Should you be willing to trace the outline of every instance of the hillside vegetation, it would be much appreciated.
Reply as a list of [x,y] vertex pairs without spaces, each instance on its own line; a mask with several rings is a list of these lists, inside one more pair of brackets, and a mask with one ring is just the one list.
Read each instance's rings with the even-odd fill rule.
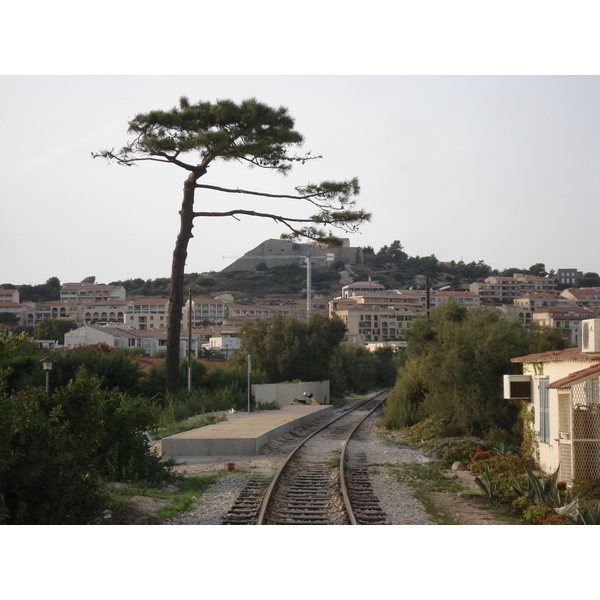
[[[527,274],[553,277],[554,271],[547,272],[544,263],[537,263],[526,269],[518,268],[494,269],[481,260],[468,263],[461,261],[439,262],[434,254],[427,256],[409,256],[397,240],[375,251],[372,247],[362,247],[364,263],[347,265],[341,261],[334,262],[327,266],[311,266],[312,294],[327,297],[338,296],[343,285],[349,282],[373,280],[381,284],[387,289],[424,289],[427,277],[432,287],[448,286],[454,290],[468,290],[469,284],[492,275],[512,276],[516,272]],[[191,286],[194,294],[214,296],[225,293],[232,293],[238,303],[251,303],[259,299],[271,297],[297,299],[306,298],[306,266],[293,263],[269,268],[258,260],[254,271],[237,271],[198,273],[194,272],[184,275],[184,285],[186,289]],[[170,282],[168,276],[154,279],[133,278],[108,282],[125,287],[128,298],[147,297],[168,297]],[[9,283],[1,284],[2,288],[19,288],[21,301],[45,302],[59,299],[61,283],[57,277],[51,277],[44,284],[16,286]],[[596,273],[587,273],[579,285],[584,286],[600,285],[600,279]],[[84,280],[94,284],[96,278],[92,276]]]
[[[493,269],[482,261],[467,263],[462,261],[442,263],[433,255],[412,257],[405,253],[399,241],[395,241],[376,252],[370,247],[363,248],[364,263],[350,265],[337,261],[328,266],[313,266],[311,272],[311,288],[314,295],[335,296],[340,295],[341,287],[350,281],[376,281],[388,289],[409,288],[424,289],[426,277],[433,286],[449,286],[454,290],[468,289],[470,283],[494,274],[510,275],[518,269],[507,269],[501,272]],[[185,275],[185,286],[192,286],[193,293],[212,295],[228,292],[234,294],[238,302],[251,302],[261,298],[278,297],[303,298],[306,293],[306,267],[295,264],[280,265],[269,269],[265,264],[258,261],[254,271],[239,271],[200,273],[190,273]],[[110,282],[126,288],[128,297],[145,296],[168,296],[169,278],[161,278],[153,280],[134,279]],[[525,270],[521,269],[517,271],[539,275],[546,275],[545,267],[541,262]]]

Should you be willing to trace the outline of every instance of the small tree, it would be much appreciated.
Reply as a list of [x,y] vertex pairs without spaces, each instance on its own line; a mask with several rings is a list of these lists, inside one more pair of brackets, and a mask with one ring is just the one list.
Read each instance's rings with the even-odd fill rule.
[[321,315],[311,315],[308,325],[292,317],[277,316],[269,321],[263,319],[244,323],[240,331],[241,347],[251,355],[254,369],[264,375],[268,383],[276,383],[288,380],[300,379],[305,380],[322,380],[328,377],[331,358],[334,352],[343,340],[346,328],[342,320],[338,318],[329,319]]
[[469,309],[452,300],[434,310],[428,319],[422,317],[413,321],[405,355],[406,361],[400,370],[394,391],[389,397],[384,414],[384,421],[389,427],[407,426],[423,418],[429,418],[438,425],[437,435],[461,435],[482,434],[496,426],[508,432],[517,424],[518,407],[505,401],[502,395],[502,375],[514,372],[517,367],[511,361],[511,357],[564,348],[566,343],[560,332],[550,328],[534,327],[527,331],[518,321],[509,319],[496,309],[488,307]]
[[60,345],[64,345],[64,338],[65,334],[77,328],[77,324],[75,321],[64,319],[44,319],[35,325],[34,333],[35,339],[42,340],[56,340]]
[[[158,110],[136,116],[129,124],[129,131],[136,137],[119,151],[107,150],[97,153],[92,153],[92,157],[102,157],[121,165],[130,166],[141,161],[152,161],[174,165],[186,171],[180,215],[180,227],[175,246],[172,263],[167,343],[167,390],[174,394],[179,388],[178,369],[182,308],[184,301],[183,280],[188,243],[192,237],[193,224],[196,217],[237,217],[241,215],[271,219],[286,226],[290,232],[283,237],[290,239],[304,237],[338,246],[342,241],[325,234],[322,225],[330,225],[354,232],[371,215],[353,209],[355,201],[351,198],[359,193],[358,179],[340,182],[327,181],[296,188],[295,194],[273,194],[197,183],[215,160],[234,161],[284,174],[290,171],[293,164],[319,158],[308,153],[302,156],[292,155],[289,150],[301,144],[303,137],[294,128],[294,122],[284,107],[272,108],[253,99],[249,99],[237,104],[229,100],[192,104],[182,96],[178,106],[169,111]],[[317,209],[316,215],[306,218],[290,218],[277,213],[265,213],[242,209],[219,212],[198,212],[194,207],[196,189],[211,190],[231,194],[241,194],[266,198],[303,200]],[[198,154],[200,159],[189,161],[183,158],[190,153]]]

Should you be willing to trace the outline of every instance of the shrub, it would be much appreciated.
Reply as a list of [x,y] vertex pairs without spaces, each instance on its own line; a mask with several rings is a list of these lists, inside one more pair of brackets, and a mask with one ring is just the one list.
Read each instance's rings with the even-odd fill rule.
[[42,389],[23,390],[3,398],[2,403],[5,441],[0,467],[0,491],[4,503],[0,519],[1,523],[38,525],[51,524],[87,524],[100,512],[107,498],[100,480],[94,468],[99,437],[97,432],[90,425],[95,419],[95,415],[85,401],[81,402],[82,411],[89,413],[89,417],[84,417],[81,423],[71,422],[67,418],[75,416],[73,411],[66,411],[59,405],[49,403]]
[[499,456],[495,450],[489,450],[477,449],[468,464],[468,468],[472,471],[478,474],[482,474],[487,465],[493,475],[502,475],[508,477],[509,473],[520,474],[524,474],[526,471],[527,463],[526,459],[514,454],[510,453],[504,456]]
[[536,504],[531,506],[530,506],[523,511],[523,516],[526,523],[532,525],[555,525],[568,524],[568,521],[562,516],[557,514],[554,509],[544,504]]
[[573,495],[582,498],[600,498],[600,480],[597,479],[591,480],[573,479]]
[[[152,366],[150,370],[143,377],[140,382],[138,389],[140,393],[147,397],[156,399],[156,401],[164,405],[165,401],[166,379],[166,364],[164,361]],[[206,373],[206,368],[204,364],[197,360],[193,360],[191,373],[192,385],[194,389],[200,388],[205,385]],[[180,360],[179,367],[180,389],[187,390],[187,360]]]
[[[52,389],[66,386],[75,376],[80,367],[84,366],[88,372],[93,373],[102,379],[102,386],[111,389],[118,387],[122,391],[130,393],[138,393],[137,387],[143,373],[139,362],[133,359],[129,352],[123,349],[115,349],[103,344],[95,344],[87,346],[56,351],[49,355],[55,359],[50,379]],[[30,368],[21,368],[17,384],[12,386],[16,389],[23,389],[29,387],[43,386],[45,382],[45,375],[39,364],[39,358],[35,358],[31,364]]]
[[442,465],[446,468],[451,467],[454,462],[461,461],[467,465],[471,462],[472,457],[479,448],[471,444],[465,444],[460,446],[449,448],[444,454],[442,458]]
[[0,408],[2,415],[0,454],[0,493],[4,501],[0,522],[12,524],[85,524],[92,522],[106,505],[107,497],[103,480],[109,478],[119,481],[156,484],[169,475],[169,467],[150,451],[141,433],[151,426],[156,414],[149,400],[132,397],[117,390],[107,390],[100,378],[81,367],[71,381],[48,397],[42,388],[31,388],[0,397]]

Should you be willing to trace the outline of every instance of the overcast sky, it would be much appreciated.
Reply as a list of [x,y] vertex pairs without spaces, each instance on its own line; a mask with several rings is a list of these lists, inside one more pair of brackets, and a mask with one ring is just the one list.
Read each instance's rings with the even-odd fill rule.
[[[174,166],[148,163],[129,169],[91,158],[91,152],[120,147],[128,141],[127,122],[140,112],[174,107],[183,94],[192,101],[255,98],[270,105],[287,107],[305,141],[303,148],[324,158],[295,168],[287,178],[239,164],[213,166],[201,183],[285,193],[308,182],[357,177],[362,185],[358,205],[372,213],[372,221],[349,239],[353,246],[372,246],[376,251],[398,239],[410,256],[434,254],[440,261],[483,261],[496,269],[528,267],[542,261],[548,270],[568,267],[600,272],[600,259],[596,251],[600,184],[600,77],[582,57],[593,57],[593,21],[574,14],[577,31],[570,30],[569,15],[562,10],[539,12],[531,3],[518,3],[518,20],[507,11],[494,13],[486,29],[474,29],[471,22],[442,2],[434,16],[406,10],[384,19],[378,14],[347,12],[329,33],[325,30],[332,17],[328,11],[312,22],[307,11],[296,14],[285,30],[268,29],[262,16],[250,46],[225,43],[224,30],[204,27],[202,37],[186,39],[174,61],[168,34],[179,44],[178,29],[172,27],[159,47],[149,49],[138,35],[152,16],[133,12],[132,4],[118,4],[120,12],[96,11],[93,16],[100,33],[60,21],[49,29],[44,21],[56,15],[43,4],[29,17],[29,7],[14,7],[26,28],[8,28],[1,44],[0,111],[4,144],[0,145],[0,198],[2,203],[0,245],[0,283],[38,284],[55,275],[64,283],[94,275],[100,283],[135,278],[169,277],[185,172]],[[197,219],[187,261],[187,272],[217,271],[260,243],[286,231],[269,220]],[[199,190],[197,209],[249,208],[289,214],[299,208]],[[237,4],[226,32],[242,42],[247,19],[258,18]],[[484,18],[476,3],[461,3],[470,19]],[[566,48],[578,50],[579,70],[566,60]],[[169,71],[186,73],[205,72],[210,75],[153,75]],[[26,36],[37,39],[36,50],[25,43]],[[224,75],[219,73],[243,73],[248,69],[260,75]],[[425,25],[426,36],[408,23]],[[461,24],[447,27],[452,17]],[[108,44],[107,29],[115,30]],[[349,35],[360,28],[364,36]],[[148,75],[112,75],[123,72]]]
[[[0,148],[2,219],[0,282],[40,284],[52,275],[67,283],[93,275],[101,282],[140,277],[145,279],[169,276],[172,250],[178,229],[178,212],[185,173],[174,166],[145,163],[130,169],[90,158],[93,151],[120,147],[128,141],[127,122],[139,112],[172,108],[183,94],[193,101],[255,97],[272,106],[287,106],[305,140],[303,148],[324,158],[296,168],[287,178],[241,165],[213,166],[202,183],[288,193],[297,185],[329,179],[360,178],[359,205],[372,213],[372,221],[350,238],[351,245],[379,248],[399,239],[409,256],[434,254],[441,261],[483,261],[493,268],[524,267],[543,261],[548,269],[575,267],[583,271],[600,271],[600,258],[596,252],[600,189],[600,77],[592,76],[4,76],[0,101],[5,143]],[[271,221],[227,219],[197,220],[187,262],[187,272],[217,271],[233,261],[222,256],[241,255],[268,238],[278,238],[284,229]],[[198,191],[197,209],[239,206],[291,213],[284,204]]]

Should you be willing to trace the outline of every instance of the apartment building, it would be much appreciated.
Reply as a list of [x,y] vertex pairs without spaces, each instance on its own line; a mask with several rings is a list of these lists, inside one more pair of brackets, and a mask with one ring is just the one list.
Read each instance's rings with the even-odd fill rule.
[[31,322],[31,326],[35,326],[35,317],[36,307],[34,303],[28,302],[21,303],[19,302],[11,302],[5,301],[0,304],[0,312],[3,312],[11,314],[18,318],[20,325],[25,325],[29,322]]
[[570,303],[567,299],[555,293],[545,292],[533,292],[517,298],[513,301],[515,306],[520,309],[526,309],[534,312],[539,309],[556,307],[557,306],[569,307]]
[[329,301],[329,317],[338,316],[346,323],[347,329],[346,341],[368,345],[375,342],[389,342],[395,340],[404,340],[414,318],[425,315],[428,307],[432,309],[445,303],[451,298],[455,299],[459,304],[471,307],[479,306],[479,298],[475,293],[463,291],[445,291],[431,290],[428,294],[427,290],[384,290],[377,292],[354,292],[352,296],[343,296]]
[[435,308],[440,306],[451,299],[453,299],[460,305],[472,308],[480,306],[480,299],[478,295],[472,292],[460,291],[449,291],[431,290],[429,300],[430,308]]
[[124,323],[128,305],[127,301],[102,301],[98,302],[86,302],[78,305],[79,315],[78,321],[88,324],[103,323]]
[[514,274],[513,277],[489,276],[482,282],[475,282],[470,285],[470,291],[475,294],[478,295],[482,304],[510,304],[516,299],[524,295],[536,292],[555,292],[557,285],[556,280],[551,278],[519,274]]
[[347,329],[345,338],[347,342],[363,345],[370,342],[385,342],[405,337],[405,332],[409,327],[414,315],[407,311],[402,313],[393,309],[367,308],[360,306],[355,306],[351,308],[339,310],[335,314],[344,321]]
[[584,274],[576,269],[558,269],[556,276],[557,281],[560,286],[566,285],[569,286],[576,286],[580,278],[582,278]]
[[143,298],[130,301],[127,305],[124,317],[124,323],[130,328],[137,329],[141,331],[150,330],[167,327],[168,319],[168,310],[169,300],[165,298]]
[[118,300],[124,301],[126,298],[126,289],[122,286],[82,283],[64,283],[61,288],[60,300],[66,302],[73,302],[77,303],[106,301],[111,300],[113,301]]
[[373,281],[366,282],[354,282],[346,285],[342,287],[342,298],[346,298],[350,297],[355,294],[359,295],[365,293],[377,292],[381,292],[385,291],[385,287],[377,282]]
[[0,310],[3,304],[7,303],[20,304],[20,298],[19,293],[17,289],[0,289]]
[[562,291],[560,295],[565,298],[568,299],[571,305],[576,307],[583,308],[600,309],[600,287],[590,287],[588,288],[569,288]]

